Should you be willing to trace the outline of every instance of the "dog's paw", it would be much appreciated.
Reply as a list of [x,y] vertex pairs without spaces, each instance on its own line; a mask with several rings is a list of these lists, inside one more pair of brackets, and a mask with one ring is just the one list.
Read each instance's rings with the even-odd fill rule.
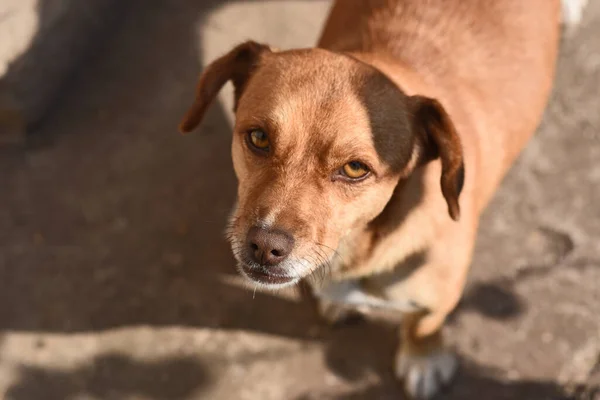
[[400,351],[397,356],[395,367],[396,376],[404,382],[404,387],[406,392],[412,399],[425,400],[430,399],[440,392],[440,390],[450,382],[454,376],[458,366],[458,361],[456,355],[448,351],[442,351],[427,355],[411,355]]

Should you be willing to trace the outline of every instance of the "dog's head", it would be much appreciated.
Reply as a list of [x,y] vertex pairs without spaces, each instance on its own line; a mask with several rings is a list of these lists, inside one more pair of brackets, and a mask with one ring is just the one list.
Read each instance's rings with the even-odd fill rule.
[[281,287],[295,283],[310,274],[332,257],[341,239],[352,230],[368,223],[383,211],[399,181],[425,162],[440,157],[442,162],[441,190],[447,202],[450,215],[455,220],[459,215],[458,199],[463,179],[462,152],[459,139],[447,114],[437,101],[419,96],[407,96],[381,72],[349,56],[318,49],[273,52],[269,47],[248,41],[240,45],[208,66],[199,79],[196,100],[180,125],[181,132],[189,132],[198,125],[207,107],[227,81],[232,81],[235,89],[235,123],[232,148],[234,169],[239,181],[237,205],[230,222],[229,238],[241,272],[252,281],[271,287]]

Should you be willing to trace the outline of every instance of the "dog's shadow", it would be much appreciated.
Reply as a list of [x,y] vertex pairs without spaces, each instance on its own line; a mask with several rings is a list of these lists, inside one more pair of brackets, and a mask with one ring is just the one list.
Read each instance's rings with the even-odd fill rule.
[[[0,260],[0,332],[77,333],[143,325],[157,327],[180,326],[250,331],[323,343],[327,364],[340,378],[354,381],[370,373],[381,376],[384,383],[344,397],[348,399],[372,399],[401,394],[389,367],[397,338],[394,327],[381,323],[357,324],[337,329],[319,328],[316,336],[313,327],[320,324],[312,305],[265,293],[253,293],[230,282],[234,274],[232,254],[221,233],[237,190],[230,157],[230,126],[224,110],[217,104],[211,108],[199,132],[187,137],[178,137],[175,127],[193,95],[193,87],[204,60],[198,60],[195,32],[200,19],[224,2],[218,1],[181,0],[169,2],[131,1],[118,31],[78,75],[51,117],[46,119],[34,137],[44,138],[43,145],[0,159],[0,180],[8,185],[0,201],[0,209],[9,210],[9,218],[0,219],[0,241],[3,245]],[[24,367],[9,393],[15,400],[36,398],[41,394],[55,393],[57,399],[84,393],[105,396],[102,386],[111,384],[100,374],[113,372],[119,375],[118,397],[140,393],[149,398],[183,398],[208,381],[203,364],[188,360],[169,360],[144,367],[132,360],[108,355],[78,369],[55,371]],[[491,398],[501,384],[491,378],[474,377],[479,390],[468,399]],[[165,392],[152,377],[166,374],[172,376],[171,387],[181,387],[183,391]],[[531,384],[524,393],[554,394],[545,383]],[[40,2],[40,19],[44,20],[43,1]],[[140,368],[149,374],[150,379],[140,376]],[[512,398],[521,398],[516,387]]]

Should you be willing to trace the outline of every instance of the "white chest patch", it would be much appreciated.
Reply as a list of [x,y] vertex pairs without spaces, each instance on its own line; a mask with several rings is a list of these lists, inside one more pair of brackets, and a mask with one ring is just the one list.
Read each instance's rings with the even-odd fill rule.
[[424,310],[420,305],[410,300],[396,301],[375,296],[364,291],[361,287],[359,282],[355,280],[346,280],[348,281],[330,282],[320,288],[314,288],[314,294],[319,298],[334,303],[359,308],[370,308],[381,309],[406,313],[411,313]]

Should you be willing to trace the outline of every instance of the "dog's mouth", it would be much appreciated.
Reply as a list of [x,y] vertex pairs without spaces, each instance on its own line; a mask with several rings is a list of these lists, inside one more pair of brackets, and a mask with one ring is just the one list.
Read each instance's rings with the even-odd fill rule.
[[266,270],[260,267],[252,267],[244,263],[240,265],[242,271],[245,276],[254,282],[259,283],[264,285],[275,286],[284,286],[291,285],[297,282],[299,278],[285,275],[286,274],[279,273],[279,271],[272,271]]

